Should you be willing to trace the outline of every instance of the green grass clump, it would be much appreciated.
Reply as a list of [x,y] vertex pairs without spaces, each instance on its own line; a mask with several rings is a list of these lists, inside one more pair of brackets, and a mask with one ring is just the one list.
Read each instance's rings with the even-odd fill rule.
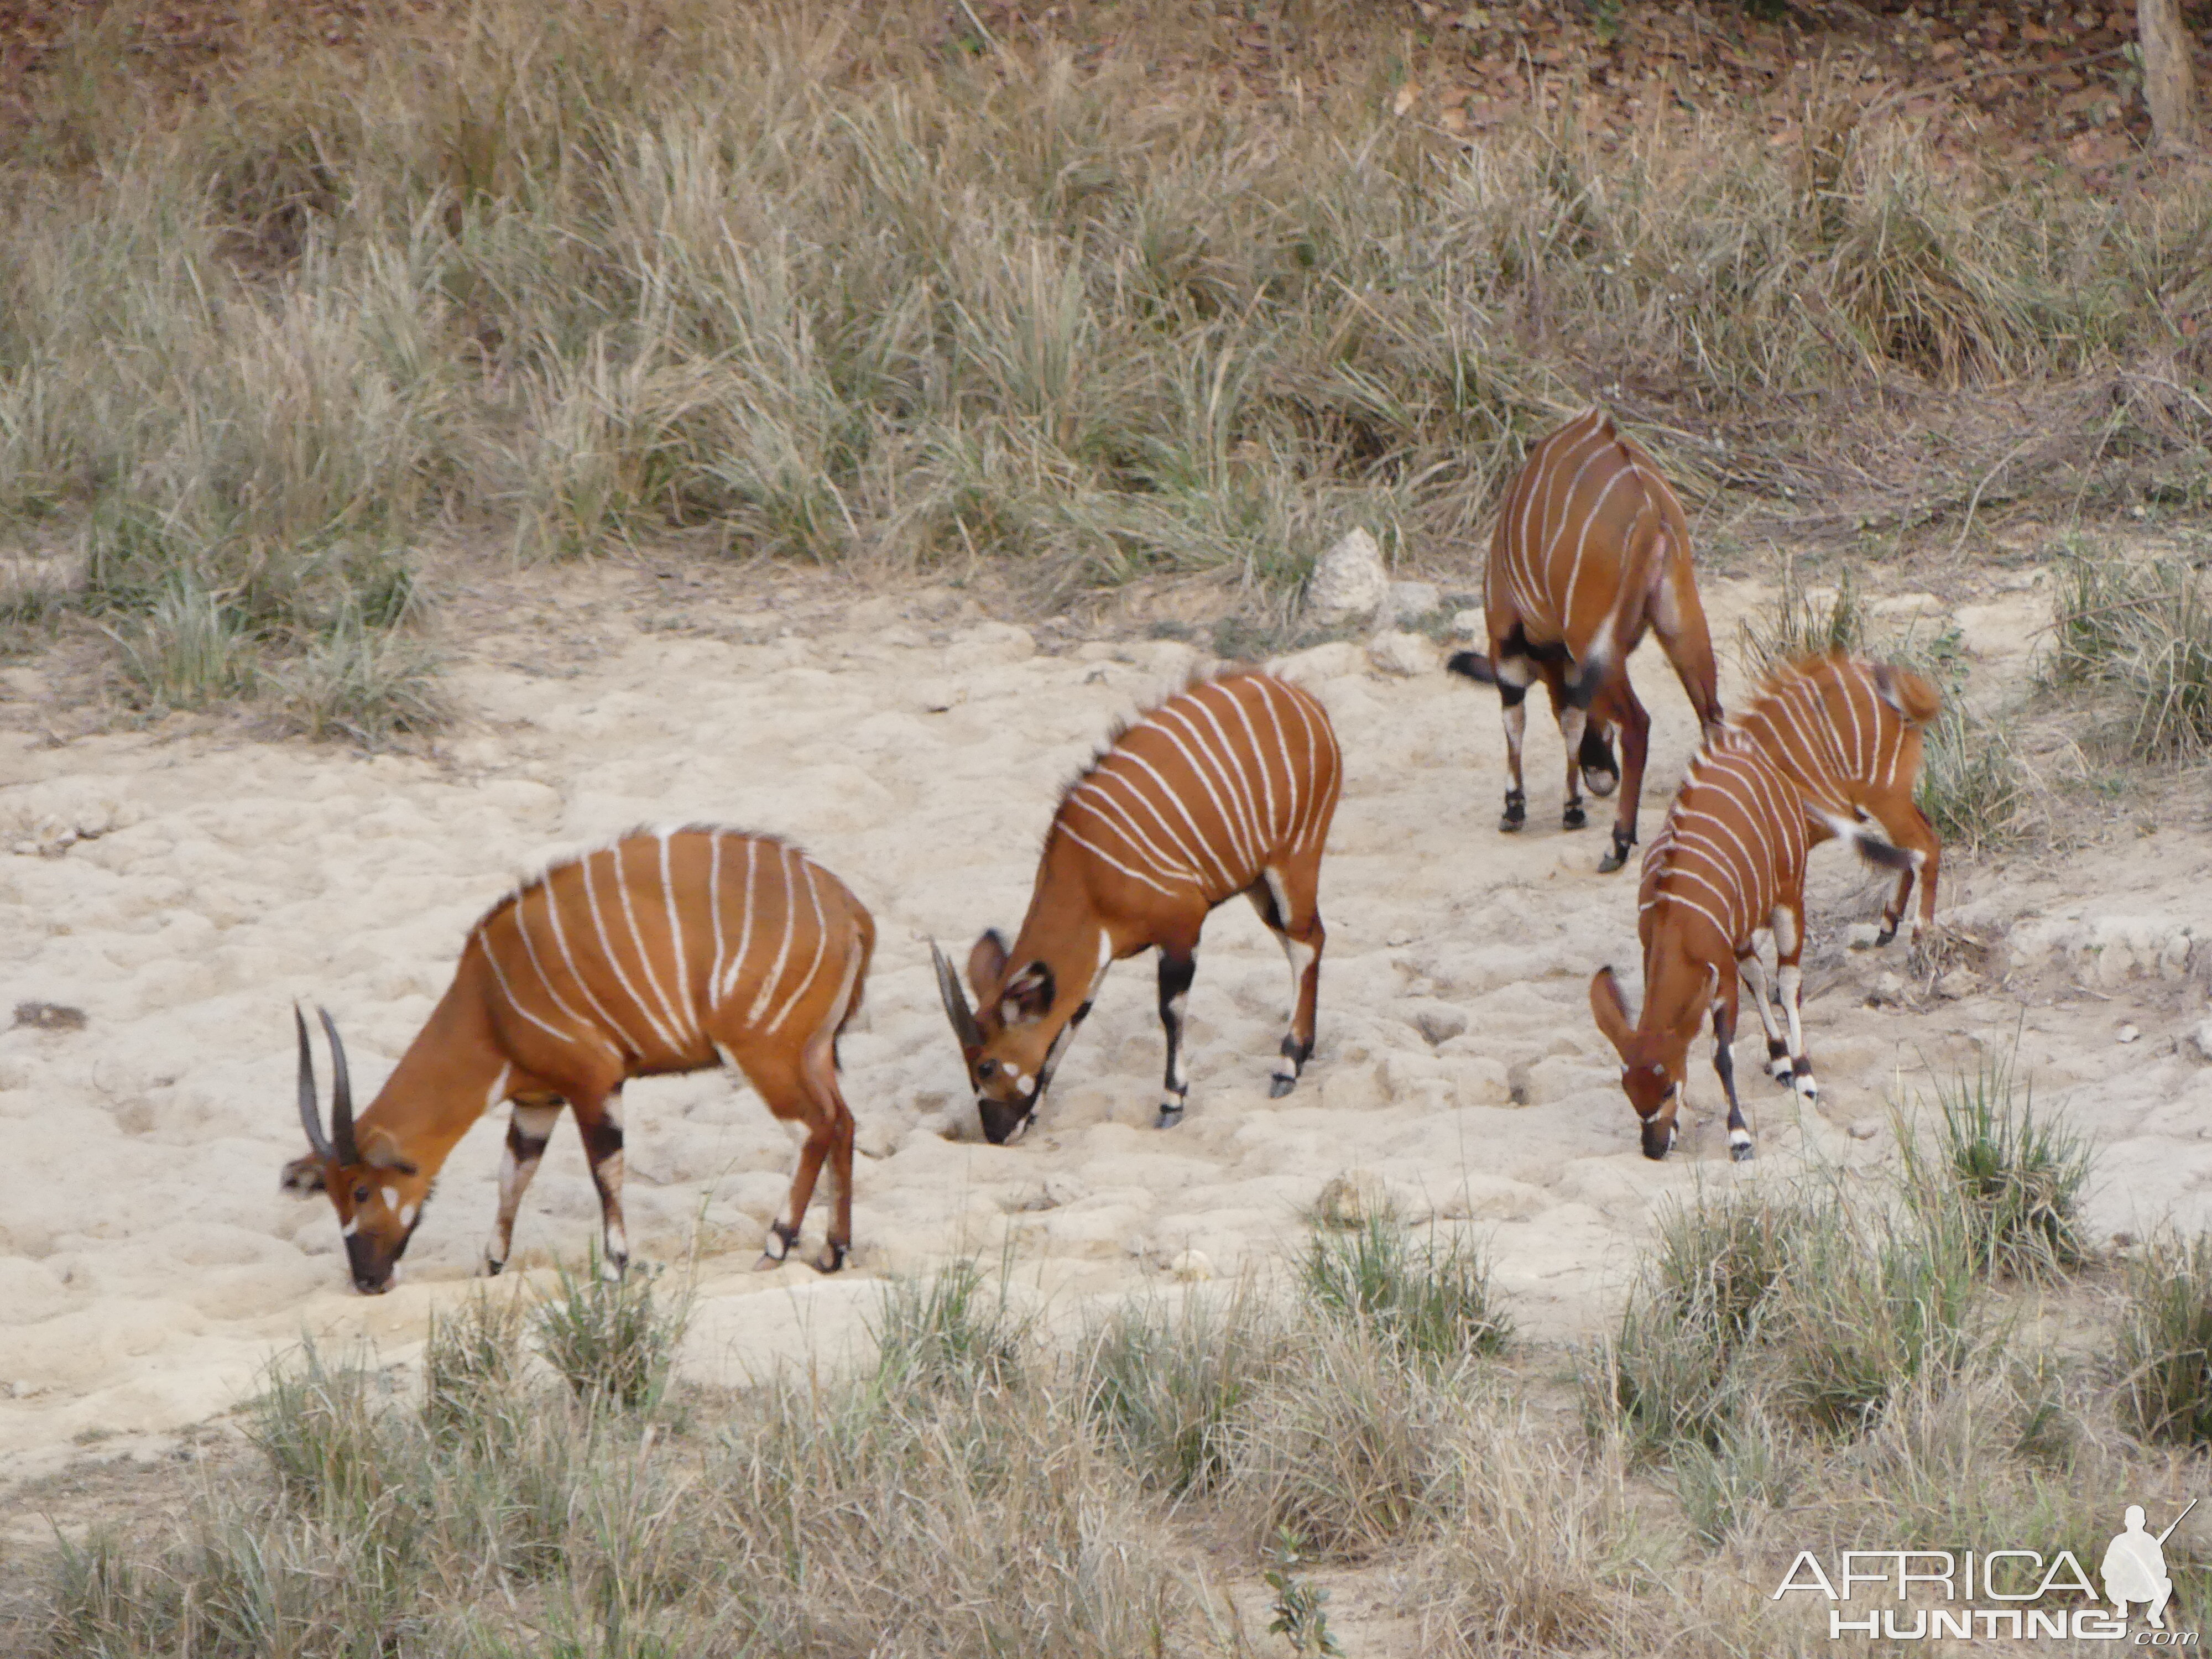
[[1036,1340],[1033,1319],[1010,1300],[1010,1286],[1003,1272],[989,1280],[978,1263],[963,1258],[924,1279],[897,1279],[887,1291],[871,1331],[878,1347],[877,1385],[894,1392],[949,1390],[963,1394],[1019,1388]]
[[1722,1198],[1699,1197],[1662,1219],[1660,1247],[1585,1384],[1593,1424],[1620,1434],[1633,1456],[1654,1461],[1688,1453],[1706,1484],[1764,1480],[1755,1466],[1769,1436],[1760,1415],[1830,1436],[1859,1436],[1878,1421],[1897,1389],[1953,1374],[1975,1349],[1975,1276],[1962,1225],[1949,1209],[1922,1224],[1883,1214],[1864,1215],[1834,1194],[1778,1196],[1741,1190]]
[[1283,1362],[1285,1338],[1277,1321],[1252,1291],[1240,1288],[1223,1298],[1192,1294],[1170,1308],[1152,1301],[1126,1303],[1093,1328],[1085,1340],[1087,1408],[1109,1444],[1149,1486],[1172,1493],[1209,1491],[1230,1472],[1237,1431],[1258,1390]]
[[1384,1209],[1372,1208],[1347,1230],[1317,1226],[1310,1232],[1300,1267],[1302,1290],[1309,1307],[1322,1318],[1369,1329],[1400,1355],[1451,1364],[1473,1356],[1495,1354],[1509,1340],[1512,1326],[1492,1285],[1487,1265],[1474,1245],[1457,1237],[1415,1240],[1408,1229]]
[[2129,1427],[2147,1439],[2190,1445],[2212,1444],[2212,1235],[2200,1233],[2186,1240],[2168,1234],[2153,1239],[2128,1267],[2118,1356],[2122,1374],[2121,1416]]
[[2027,768],[2000,725],[1974,714],[1954,696],[1948,698],[1942,711],[1925,735],[1923,767],[1916,792],[1916,803],[1946,843],[1968,848],[2001,846],[2014,836],[2032,794]]
[[519,1396],[524,1358],[525,1309],[520,1298],[511,1296],[497,1298],[480,1291],[459,1312],[431,1318],[422,1358],[422,1420],[433,1434],[444,1439],[494,1433],[511,1426],[510,1414]]
[[1937,1089],[1938,1119],[1934,1146],[1925,1146],[1899,1125],[1905,1197],[1932,1227],[1953,1219],[1963,1225],[1972,1257],[1984,1276],[2043,1277],[2078,1266],[2087,1256],[2077,1212],[2090,1170],[2090,1150],[2081,1137],[2035,1109],[2032,1088],[2018,1086],[2005,1063],[1985,1061],[1972,1078],[1961,1074]]
[[691,1310],[689,1291],[670,1300],[658,1294],[658,1267],[635,1265],[618,1280],[599,1274],[595,1258],[582,1275],[560,1266],[556,1289],[541,1301],[531,1317],[532,1332],[539,1352],[567,1382],[576,1399],[586,1405],[610,1405],[626,1411],[650,1411],[663,1396]]
[[2202,574],[2185,560],[2132,560],[2100,548],[2075,545],[2063,562],[2054,605],[2052,674],[2061,683],[2112,688],[2124,703],[2127,748],[2141,759],[2194,761],[2212,754],[2212,602]]

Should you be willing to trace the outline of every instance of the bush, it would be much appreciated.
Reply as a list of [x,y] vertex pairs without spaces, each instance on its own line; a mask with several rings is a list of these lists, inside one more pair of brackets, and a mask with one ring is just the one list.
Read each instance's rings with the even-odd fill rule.
[[1152,1301],[1125,1303],[1088,1332],[1082,1379],[1089,1413],[1109,1444],[1147,1486],[1175,1494],[1210,1490],[1229,1473],[1236,1431],[1255,1395],[1282,1363],[1285,1336],[1253,1293],[1241,1288],[1222,1299],[1193,1295],[1170,1308]]
[[2212,1235],[2201,1233],[2185,1241],[2169,1234],[2152,1240],[2127,1267],[2125,1297],[2119,1330],[2118,1360],[2122,1373],[2121,1415],[2129,1427],[2145,1438],[2193,1445],[2212,1443]]
[[689,1289],[672,1302],[656,1299],[657,1266],[635,1265],[617,1281],[599,1275],[595,1251],[589,1272],[580,1276],[560,1266],[556,1291],[541,1301],[531,1321],[539,1352],[568,1382],[574,1396],[586,1406],[611,1405],[629,1411],[650,1411],[663,1396],[691,1310]]
[[1302,1287],[1309,1307],[1321,1317],[1370,1330],[1398,1355],[1454,1364],[1469,1357],[1498,1352],[1510,1335],[1510,1319],[1498,1307],[1486,1265],[1473,1245],[1455,1237],[1440,1243],[1433,1233],[1417,1245],[1404,1225],[1384,1210],[1371,1209],[1347,1231],[1312,1230],[1301,1265]]
[[2127,746],[2141,758],[2194,761],[2212,753],[2212,605],[2201,574],[2185,561],[2133,561],[2076,544],[2063,561],[2054,608],[2053,674],[2060,682],[2114,688],[2126,707]]
[[2008,1064],[1984,1060],[1972,1079],[1961,1074],[1937,1090],[1937,1144],[1928,1148],[1901,1121],[1895,1127],[1904,1164],[1904,1196],[1929,1228],[1963,1225],[1972,1255],[1984,1276],[2039,1277],[2077,1266],[2087,1255],[2076,1215],[2090,1170],[2090,1150],[2081,1137],[2034,1109],[2032,1088],[2017,1089]]
[[445,1440],[491,1436],[511,1426],[509,1415],[518,1405],[523,1356],[524,1306],[516,1296],[495,1298],[480,1290],[460,1313],[442,1317],[433,1313],[423,1350],[422,1419],[433,1435]]
[[[1273,101],[1163,95],[1164,64],[1209,86],[1240,50],[1206,10],[1068,9],[1031,55],[949,52],[935,14],[885,13],[856,31],[845,7],[731,8],[672,0],[647,33],[619,10],[491,3],[459,26],[444,13],[394,20],[362,59],[276,52],[158,117],[121,23],[88,29],[34,88],[0,243],[0,528],[156,526],[142,593],[185,571],[226,599],[303,550],[459,526],[544,556],[665,539],[818,562],[877,557],[896,568],[1004,556],[1044,588],[1209,572],[1285,608],[1322,547],[1362,522],[1417,559],[1465,544],[1528,442],[1599,386],[1642,386],[1644,433],[1686,491],[1723,484],[1772,502],[1847,492],[1878,508],[1942,510],[2019,454],[2013,433],[1924,399],[1934,441],[1905,448],[1868,410],[1893,377],[2008,386],[2044,434],[2020,470],[2090,484],[2106,454],[2168,470],[2212,443],[2212,424],[2187,398],[2075,396],[2081,378],[2172,357],[2171,299],[2197,280],[2201,184],[2109,203],[2068,181],[1958,175],[1905,124],[1816,118],[1778,150],[1756,111],[1642,126],[1613,147],[1540,115],[1466,149],[1389,112],[1401,42],[1352,8],[1329,8],[1274,43],[1277,72],[1316,91],[1287,124]],[[1807,110],[1842,108],[1841,82],[1813,71]],[[279,666],[313,636],[283,631],[264,643]]]
[[1975,714],[1954,696],[1926,733],[1923,764],[1915,801],[1946,843],[1968,848],[1999,846],[2014,837],[2031,794],[2027,769],[2001,726]]
[[1449,1470],[1449,1428],[1462,1409],[1455,1389],[1425,1367],[1412,1365],[1371,1328],[1322,1324],[1302,1334],[1293,1354],[1255,1400],[1238,1434],[1232,1486],[1252,1511],[1251,1534],[1261,1543],[1288,1528],[1305,1551],[1340,1559],[1361,1557],[1434,1522],[1438,1490]]
[[950,1390],[964,1394],[1018,1388],[1035,1337],[1033,1322],[1008,1300],[1009,1286],[1003,1271],[988,1291],[982,1269],[973,1260],[962,1260],[924,1279],[896,1279],[887,1291],[872,1333],[878,1348],[878,1387],[889,1390]]

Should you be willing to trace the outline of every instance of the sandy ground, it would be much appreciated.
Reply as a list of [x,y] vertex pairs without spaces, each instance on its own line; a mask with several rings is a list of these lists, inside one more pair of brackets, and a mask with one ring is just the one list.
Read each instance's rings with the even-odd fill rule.
[[[352,1296],[328,1204],[280,1196],[277,1170],[296,1152],[289,1000],[322,1000],[340,1018],[365,1100],[430,1009],[470,922],[520,872],[645,821],[718,820],[796,836],[874,910],[881,940],[863,1021],[846,1045],[847,1091],[860,1122],[854,1270],[749,1272],[788,1171],[788,1142],[754,1099],[719,1074],[644,1082],[630,1090],[628,1207],[634,1249],[667,1260],[703,1249],[687,1369],[720,1380],[860,1332],[884,1279],[967,1250],[1009,1256],[1060,1305],[1275,1261],[1325,1182],[1349,1172],[1386,1184],[1407,1213],[1474,1230],[1531,1337],[1572,1340],[1608,1315],[1658,1201],[1698,1187],[1893,1158],[1887,1109],[2016,1039],[2041,1097],[2062,1100],[2100,1148],[2098,1229],[2212,1224],[2212,1071],[2193,1043],[2212,936],[2212,845],[2203,803],[2171,803],[2168,828],[2008,866],[1958,858],[1946,872],[1946,915],[1988,949],[1972,978],[1869,1003],[1905,951],[1846,950],[1847,927],[1874,918],[1879,890],[1833,847],[1815,856],[1807,1020],[1824,1099],[1802,1114],[1742,1051],[1759,1159],[1729,1164],[1702,1054],[1687,1139],[1663,1167],[1644,1162],[1584,988],[1599,963],[1634,974],[1633,874],[1596,876],[1603,832],[1559,833],[1557,735],[1532,721],[1531,830],[1497,835],[1503,749],[1495,698],[1440,672],[1425,641],[1384,674],[1359,642],[1320,647],[1284,662],[1332,711],[1348,777],[1322,882],[1328,932],[1317,1056],[1291,1097],[1266,1097],[1288,985],[1280,953],[1243,905],[1210,924],[1190,1004],[1192,1109],[1177,1129],[1150,1127],[1162,1054],[1148,961],[1116,969],[1027,1140],[1004,1150],[981,1143],[931,978],[927,945],[1018,923],[1054,793],[1115,719],[1176,685],[1195,654],[1174,641],[1076,644],[1052,653],[954,594],[864,600],[803,638],[757,614],[691,635],[593,609],[589,574],[573,578],[593,624],[583,646],[551,652],[526,618],[473,639],[453,686],[468,718],[428,758],[157,727],[51,743],[26,719],[0,735],[0,1009],[32,1000],[82,1010],[83,1027],[0,1032],[0,1486],[52,1470],[88,1442],[141,1446],[232,1406],[270,1355],[309,1332],[405,1358],[433,1310],[465,1295],[490,1219],[502,1121],[480,1126],[453,1158],[393,1295]],[[523,1266],[584,1251],[597,1212],[573,1129],[561,1128],[516,1236]],[[2021,585],[1953,611],[1990,699],[2024,682],[2042,599]],[[1644,833],[1655,833],[1691,744],[1687,704],[1650,646],[1636,675],[1656,720]],[[1766,590],[1719,582],[1707,591],[1733,696],[1735,623]]]

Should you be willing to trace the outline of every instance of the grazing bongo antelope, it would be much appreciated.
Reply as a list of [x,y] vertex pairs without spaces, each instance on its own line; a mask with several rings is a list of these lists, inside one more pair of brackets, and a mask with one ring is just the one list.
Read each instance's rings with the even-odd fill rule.
[[[1565,829],[1583,828],[1582,781],[1600,798],[1621,787],[1611,845],[1598,867],[1603,872],[1620,869],[1635,842],[1650,721],[1627,678],[1626,662],[1649,629],[1656,632],[1704,727],[1711,734],[1721,721],[1714,656],[1692,568],[1689,531],[1680,504],[1649,456],[1596,406],[1535,445],[1510,489],[1493,530],[1484,585],[1489,651],[1457,653],[1448,665],[1452,671],[1499,690],[1510,772],[1501,831],[1518,831],[1527,816],[1522,757],[1527,689],[1540,676],[1566,746]],[[1616,762],[1612,738],[1618,730],[1621,757]]]
[[967,962],[977,1007],[972,1011],[946,957],[933,945],[941,997],[963,1052],[987,1139],[1001,1145],[1025,1130],[1062,1054],[1113,961],[1158,947],[1158,1006],[1168,1050],[1158,1127],[1181,1121],[1188,1086],[1182,1051],[1184,1011],[1201,928],[1209,911],[1235,894],[1245,894],[1283,945],[1291,965],[1294,1007],[1270,1091],[1277,1097],[1290,1092],[1313,1048],[1319,963],[1326,934],[1316,904],[1320,860],[1340,789],[1341,757],[1325,710],[1310,694],[1266,673],[1238,667],[1193,684],[1115,733],[1108,748],[1065,790],[1046,837],[1028,913],[1011,951],[996,929],[981,935]]
[[1923,730],[1941,711],[1941,694],[1922,676],[1893,665],[1866,662],[1839,651],[1806,656],[1771,667],[1752,703],[1733,720],[1796,786],[1806,805],[1809,842],[1815,846],[1869,817],[1910,857],[1883,915],[1878,945],[1893,939],[1918,876],[1922,893],[1909,938],[1916,945],[1934,919],[1942,843],[1913,799],[1923,753]]
[[283,1186],[298,1194],[325,1190],[337,1212],[356,1287],[368,1294],[387,1290],[442,1163],[479,1115],[513,1101],[487,1273],[498,1273],[508,1256],[514,1218],[564,1103],[574,1111],[602,1206],[605,1262],[618,1273],[629,1257],[619,1193],[624,1168],[621,1088],[629,1079],[728,1066],[752,1085],[774,1115],[805,1135],[784,1214],[771,1224],[760,1266],[774,1267],[796,1245],[821,1167],[829,1160],[835,1207],[820,1270],[841,1267],[849,1249],[854,1121],[838,1087],[836,1041],[860,1006],[875,939],[872,917],[836,877],[779,838],[708,825],[639,832],[552,867],[502,898],[470,931],[451,986],[368,1109],[355,1118],[344,1050],[329,1014],[321,1012],[334,1071],[330,1133],[321,1127],[306,1024],[298,1013],[300,1115],[312,1152],[286,1166]]
[[[1746,734],[1731,727],[1707,744],[1693,762],[1663,830],[1644,855],[1639,892],[1639,938],[1644,949],[1644,1002],[1633,1027],[1612,968],[1601,968],[1590,981],[1589,1002],[1597,1024],[1621,1056],[1623,1088],[1641,1121],[1642,1150],[1650,1159],[1663,1158],[1674,1142],[1691,1042],[1708,1007],[1712,1011],[1715,1067],[1727,1097],[1730,1157],[1742,1162],[1753,1153],[1735,1088],[1732,1054],[1741,975],[1750,980],[1777,1079],[1811,1102],[1819,1093],[1802,1036],[1800,960],[1804,942],[1803,882],[1808,846],[1807,819],[1797,787]],[[1773,932],[1788,1041],[1778,1031],[1754,938],[1761,928]],[[1908,861],[1903,852],[1855,823],[1844,830],[1868,859],[1895,869]]]

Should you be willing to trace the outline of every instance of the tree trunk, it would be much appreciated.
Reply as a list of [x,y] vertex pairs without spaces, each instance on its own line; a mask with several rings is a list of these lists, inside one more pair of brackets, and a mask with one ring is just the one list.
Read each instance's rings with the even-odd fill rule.
[[2144,91],[2158,149],[2167,150],[2193,147],[2197,138],[2189,33],[2181,18],[2179,0],[2137,0],[2139,35],[2144,71]]

